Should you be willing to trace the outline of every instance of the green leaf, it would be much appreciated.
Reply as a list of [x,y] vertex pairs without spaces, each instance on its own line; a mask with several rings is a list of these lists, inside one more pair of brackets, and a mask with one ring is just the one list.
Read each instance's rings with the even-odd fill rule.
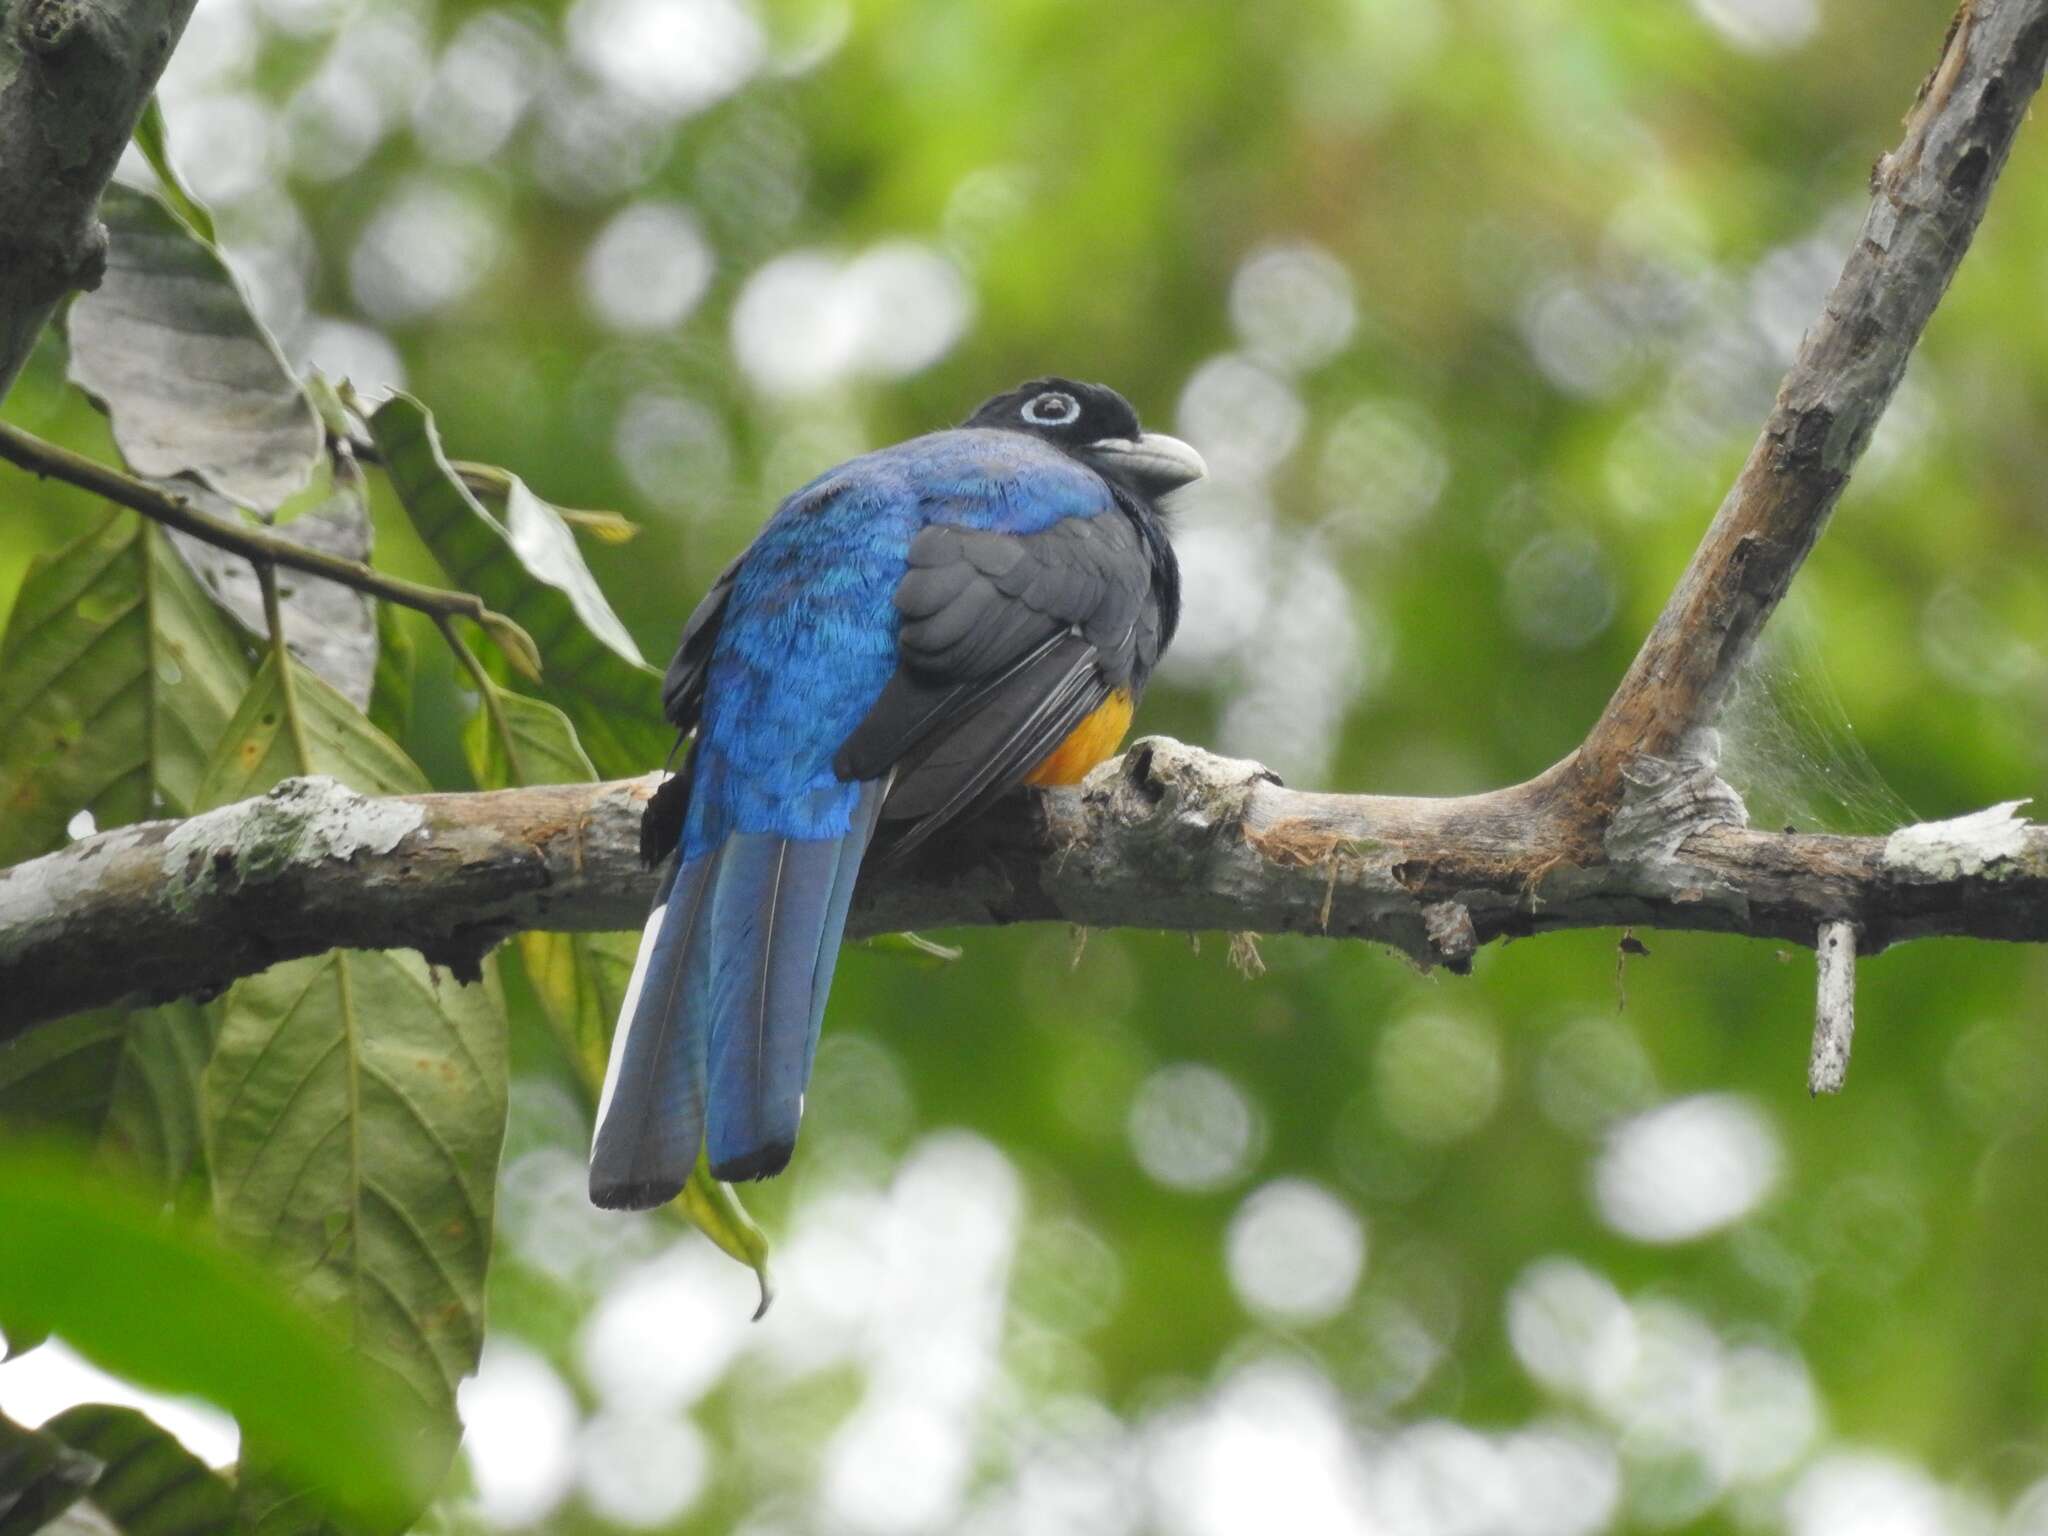
[[288,685],[273,651],[265,657],[232,719],[226,724],[198,789],[194,808],[210,808],[261,794],[284,779],[302,773],[327,773],[365,795],[423,793],[429,786],[420,771],[401,750],[346,699],[296,661],[291,662]]
[[598,776],[566,716],[552,705],[491,684],[491,704],[477,710],[463,730],[463,747],[478,786],[489,789],[523,785],[594,782]]
[[150,1187],[168,1199],[202,1166],[203,1148],[199,1103],[200,1079],[212,1047],[215,1020],[209,1007],[182,1000],[155,1007],[111,1008],[57,1020],[29,1030],[0,1047],[0,1129],[55,1132],[77,1137],[144,1175]]
[[152,94],[136,127],[134,140],[153,170],[171,207],[198,236],[209,244],[218,245],[217,235],[210,211],[186,186],[175,170],[169,154],[167,129],[158,97]]
[[241,645],[162,534],[135,514],[118,510],[74,543],[35,560],[23,581],[0,653],[0,799],[0,866],[61,846],[67,824],[80,809],[88,809],[102,827],[192,810],[208,756],[234,711],[249,676]]
[[353,442],[358,433],[357,414],[353,408],[353,391],[345,379],[338,382],[331,380],[318,369],[309,367],[301,383],[321,422],[324,431],[331,438]]
[[492,989],[436,978],[412,952],[336,952],[280,965],[236,984],[225,1000],[221,1032],[204,1083],[216,1217],[229,1238],[272,1256],[296,1294],[331,1320],[358,1351],[398,1374],[423,1410],[431,1461],[443,1468],[456,1444],[455,1390],[480,1353],[498,1152],[505,1128],[507,1087],[502,1014]]
[[768,1312],[774,1293],[769,1265],[770,1247],[767,1237],[747,1213],[735,1190],[711,1176],[705,1152],[700,1148],[697,1162],[678,1201],[689,1220],[725,1253],[754,1270],[759,1287],[760,1300],[754,1317],[757,1321]]
[[454,586],[478,594],[489,607],[515,620],[536,639],[546,667],[540,692],[569,716],[589,757],[603,774],[640,772],[665,757],[673,734],[661,717],[659,674],[648,666],[599,591],[561,516],[508,476],[507,522],[502,526],[463,483],[443,454],[431,416],[415,401],[401,394],[382,404],[370,419],[372,437],[410,519]]
[[525,973],[559,1042],[576,1070],[590,1103],[594,1105],[606,1071],[610,1038],[637,955],[638,935],[622,933],[562,933],[527,932],[517,935],[516,946]]
[[109,231],[108,269],[97,290],[80,295],[69,312],[70,379],[106,405],[120,451],[137,474],[160,479],[188,473],[238,503],[263,511],[279,507],[306,482],[323,448],[323,432],[313,406],[217,251],[194,233],[157,196],[115,183],[102,197],[100,214]]
[[124,1185],[53,1150],[0,1142],[0,1232],[6,1233],[7,1259],[0,1267],[0,1328],[52,1329],[95,1364],[151,1390],[203,1397],[235,1414],[246,1438],[267,1445],[305,1484],[323,1489],[331,1505],[373,1526],[392,1527],[423,1499],[436,1470],[422,1460],[420,1414],[393,1380],[353,1357],[291,1302],[276,1276],[253,1260],[234,1255],[198,1227],[170,1220]]
[[45,1423],[42,1433],[101,1464],[91,1489],[91,1503],[112,1521],[123,1536],[225,1536],[233,1527],[234,1499],[230,1485],[149,1418],[132,1408],[86,1405],[69,1409]]
[[377,604],[377,659],[368,711],[371,723],[395,742],[406,739],[413,722],[417,656],[414,640],[401,610],[391,603]]
[[[413,952],[336,952],[283,964],[236,984],[223,1001],[221,1030],[203,1082],[204,1115],[217,1221],[231,1239],[268,1254],[303,1299],[330,1320],[359,1352],[398,1375],[421,1410],[423,1454],[444,1470],[459,1435],[454,1390],[479,1357],[498,1153],[504,1136],[507,1096],[503,1010],[492,985],[464,986],[436,977]],[[322,772],[369,794],[424,789],[419,771],[365,716],[294,661],[281,670],[273,649],[229,728],[202,787],[208,805],[258,794],[288,775]],[[289,1486],[263,1482],[254,1495],[292,1505]]]
[[35,1536],[82,1497],[101,1473],[101,1463],[91,1456],[73,1449],[48,1434],[26,1429],[0,1416],[0,1536]]

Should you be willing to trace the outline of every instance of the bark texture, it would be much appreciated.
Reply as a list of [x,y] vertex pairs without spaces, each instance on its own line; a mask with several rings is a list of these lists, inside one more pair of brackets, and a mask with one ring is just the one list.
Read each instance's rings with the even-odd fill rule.
[[96,288],[105,265],[106,235],[96,215],[99,199],[192,12],[195,0],[0,0],[0,400],[4,398],[57,304],[70,290]]

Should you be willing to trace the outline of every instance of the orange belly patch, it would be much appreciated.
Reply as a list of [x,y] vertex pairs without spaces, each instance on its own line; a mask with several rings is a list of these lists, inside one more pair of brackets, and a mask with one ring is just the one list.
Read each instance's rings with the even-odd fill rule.
[[1023,781],[1037,787],[1071,786],[1080,782],[1093,768],[1111,756],[1120,745],[1132,722],[1135,704],[1130,692],[1118,689],[1080,723]]

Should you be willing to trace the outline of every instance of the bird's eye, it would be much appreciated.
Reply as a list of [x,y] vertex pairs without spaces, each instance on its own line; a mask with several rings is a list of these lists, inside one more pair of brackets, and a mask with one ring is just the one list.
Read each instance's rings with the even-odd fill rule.
[[1046,391],[1034,397],[1023,406],[1021,414],[1026,422],[1036,425],[1055,427],[1071,424],[1080,416],[1080,405],[1072,395],[1057,391]]

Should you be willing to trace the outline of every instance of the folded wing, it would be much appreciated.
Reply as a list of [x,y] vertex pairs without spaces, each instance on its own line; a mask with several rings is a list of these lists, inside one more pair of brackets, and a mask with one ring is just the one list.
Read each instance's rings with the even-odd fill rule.
[[1150,549],[1132,519],[1112,505],[1093,517],[1069,517],[1039,532],[1017,535],[941,522],[925,528],[910,543],[908,569],[894,600],[902,619],[898,667],[877,702],[840,749],[833,766],[844,779],[874,779],[895,768],[896,781],[882,808],[882,840],[891,857],[902,857],[941,827],[1016,786],[1115,690],[1140,687],[1160,650],[1161,617]]

